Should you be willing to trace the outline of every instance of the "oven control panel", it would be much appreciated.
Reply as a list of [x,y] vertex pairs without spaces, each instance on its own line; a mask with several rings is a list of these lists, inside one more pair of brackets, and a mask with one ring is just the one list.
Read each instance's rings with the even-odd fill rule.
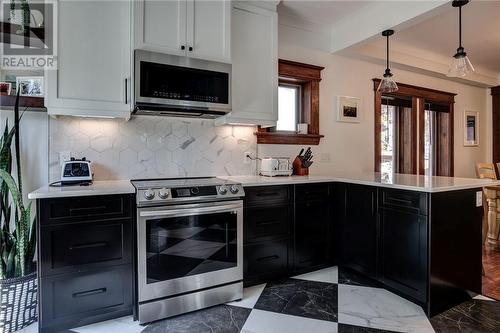
[[158,188],[138,189],[137,203],[156,203],[178,202],[210,199],[220,199],[240,197],[244,196],[243,186],[240,184],[222,184],[224,185],[201,186],[182,187],[174,188]]

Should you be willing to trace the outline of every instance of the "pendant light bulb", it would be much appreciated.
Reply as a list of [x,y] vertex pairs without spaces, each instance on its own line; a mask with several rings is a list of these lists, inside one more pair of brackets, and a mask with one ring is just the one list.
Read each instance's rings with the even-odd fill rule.
[[394,34],[394,30],[386,30],[382,32],[382,36],[383,36],[387,38],[387,50],[386,48],[387,54],[386,63],[387,65],[383,78],[380,83],[377,90],[382,93],[392,93],[398,91],[398,87],[394,79],[393,80],[393,75],[389,67],[389,36],[393,35]]
[[473,73],[475,70],[464,49],[462,45],[462,28],[461,11],[462,7],[468,3],[468,0],[455,0],[451,3],[453,7],[459,7],[459,46],[456,53],[453,57],[451,62],[449,68],[447,75],[449,77],[464,77],[471,73]]

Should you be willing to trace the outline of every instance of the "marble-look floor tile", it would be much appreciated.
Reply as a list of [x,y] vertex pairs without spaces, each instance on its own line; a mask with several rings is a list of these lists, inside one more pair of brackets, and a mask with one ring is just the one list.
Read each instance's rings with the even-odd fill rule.
[[335,266],[334,267],[330,267],[316,271],[304,274],[299,275],[292,278],[298,279],[314,281],[329,283],[338,283],[338,268],[339,267]]
[[147,333],[164,333],[168,332],[183,333],[239,333],[252,310],[246,308],[221,305],[173,317],[152,323],[142,332]]
[[254,308],[257,309],[304,317],[322,320],[337,321],[337,285],[327,283],[312,281],[293,279],[289,279],[273,283],[268,283],[261,295]]
[[356,326],[345,324],[340,324],[339,322],[338,327],[338,333],[394,333],[394,331],[391,331],[373,328]]
[[491,301],[495,301],[495,300],[489,297],[482,295],[478,295],[473,298],[479,300]]
[[346,285],[338,284],[338,301],[339,315],[338,322],[340,323],[380,329],[401,332],[416,332],[421,333],[434,332],[431,325],[422,308],[386,290],[376,288]]
[[431,323],[437,333],[468,332],[480,333],[493,332],[500,332],[500,302],[474,299],[463,303],[432,318],[431,319]]
[[300,317],[254,309],[243,326],[242,333],[337,333],[337,323],[329,321],[325,321]]
[[78,333],[108,333],[112,332],[127,333],[140,333],[144,328],[144,326],[140,325],[138,321],[134,321],[132,316],[125,317],[119,318],[97,323],[71,329]]
[[344,284],[362,286],[379,288],[382,286],[378,282],[364,276],[348,268],[344,267],[338,267],[338,284]]
[[261,284],[259,285],[253,286],[245,288],[244,287],[243,295],[243,299],[239,301],[235,301],[226,304],[229,305],[241,307],[248,308],[252,309],[254,307],[266,285],[267,284]]

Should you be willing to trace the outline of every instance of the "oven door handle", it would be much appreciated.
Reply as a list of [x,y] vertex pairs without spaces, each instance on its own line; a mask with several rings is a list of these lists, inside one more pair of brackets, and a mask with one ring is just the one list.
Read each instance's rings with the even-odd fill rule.
[[233,204],[235,205],[230,205],[211,207],[189,208],[158,210],[141,211],[139,214],[140,217],[157,217],[180,216],[184,216],[197,215],[209,213],[231,212],[243,207],[240,204]]

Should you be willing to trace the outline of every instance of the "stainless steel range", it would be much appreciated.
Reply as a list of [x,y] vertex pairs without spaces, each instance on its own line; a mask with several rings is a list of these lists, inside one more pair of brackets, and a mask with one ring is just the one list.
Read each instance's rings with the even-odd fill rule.
[[138,317],[141,324],[242,298],[243,260],[243,188],[240,184],[216,178],[184,178],[180,179],[140,180],[132,181],[137,191],[138,301]]

